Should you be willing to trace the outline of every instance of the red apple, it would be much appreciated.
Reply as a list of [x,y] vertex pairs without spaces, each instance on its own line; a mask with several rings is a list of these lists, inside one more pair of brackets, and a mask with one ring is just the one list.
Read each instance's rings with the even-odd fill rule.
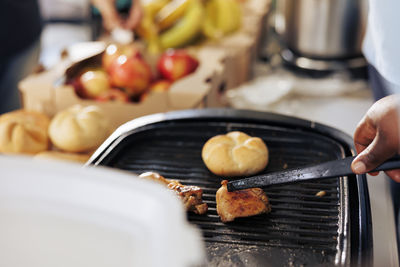
[[122,55],[112,62],[109,69],[109,73],[111,85],[115,87],[124,88],[127,93],[132,96],[137,95],[141,93],[148,88],[150,84],[152,79],[152,75],[151,70],[149,64],[145,60],[140,57],[129,57]]
[[141,57],[141,53],[140,52],[135,46],[131,44],[127,45],[121,45],[112,44],[108,45],[102,57],[102,64],[104,68],[108,71],[113,61],[117,59],[120,55],[124,55],[128,57]]
[[168,90],[172,83],[171,81],[167,80],[158,80],[154,82],[150,85],[149,91],[154,91],[161,92],[166,91]]
[[66,82],[67,85],[71,85],[74,89],[75,93],[81,98],[86,98],[86,97],[82,91],[82,87],[79,79],[79,75],[78,77],[70,80]]
[[157,68],[162,77],[171,81],[174,81],[183,77],[195,71],[199,64],[198,60],[192,56],[184,50],[168,50],[162,54],[157,64]]
[[106,92],[105,92],[97,97],[96,100],[100,102],[114,101],[121,102],[125,103],[130,102],[129,96],[124,92],[118,89],[114,89],[116,88],[112,89],[111,89]]
[[91,70],[84,72],[81,76],[80,74],[79,81],[82,95],[86,97],[87,98],[95,98],[101,94],[109,90],[110,89],[110,85],[108,76],[106,72],[102,70],[98,69],[96,70]]
[[167,80],[157,80],[151,84],[149,89],[140,96],[140,101],[144,101],[148,96],[150,94],[153,92],[163,92],[168,91],[172,83],[171,81]]

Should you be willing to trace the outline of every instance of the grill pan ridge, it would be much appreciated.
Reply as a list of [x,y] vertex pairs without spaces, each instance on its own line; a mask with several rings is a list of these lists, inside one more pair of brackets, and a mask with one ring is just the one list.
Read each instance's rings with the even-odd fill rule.
[[[264,173],[282,170],[344,157],[351,154],[351,146],[340,138],[342,134],[338,134],[339,140],[331,137],[327,134],[328,128],[305,121],[274,114],[224,109],[211,109],[200,111],[183,111],[167,113],[162,116],[150,116],[134,121],[123,126],[103,144],[90,160],[89,164],[102,165],[129,171],[138,174],[147,171],[155,171],[168,178],[178,179],[183,184],[200,186],[203,190],[203,199],[210,207],[206,215],[188,214],[188,220],[202,229],[207,251],[207,266],[330,266],[334,265],[347,266],[354,262],[358,263],[363,262],[351,255],[350,225],[349,180],[357,177],[345,177],[295,184],[271,186],[265,190],[272,206],[272,213],[246,218],[241,218],[226,224],[221,222],[216,212],[215,194],[222,179],[208,171],[201,159],[201,149],[205,142],[213,136],[237,130],[262,138],[266,143],[270,152],[270,161]],[[322,197],[315,196],[318,191],[325,191],[326,195]]]

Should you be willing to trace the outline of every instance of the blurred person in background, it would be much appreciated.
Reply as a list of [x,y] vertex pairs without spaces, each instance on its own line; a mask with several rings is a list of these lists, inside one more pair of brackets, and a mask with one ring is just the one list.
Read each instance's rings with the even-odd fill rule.
[[0,114],[20,108],[19,94],[18,89],[18,82],[32,71],[37,64],[39,58],[40,46],[40,37],[42,29],[42,23],[40,15],[39,6],[37,0],[0,0],[0,33],[2,40],[0,44]]
[[398,34],[400,27],[400,19],[398,13],[400,9],[400,1],[396,0],[386,0],[382,1],[374,0],[369,0],[369,10],[367,28],[363,44],[363,52],[369,64],[369,69],[368,69],[370,81],[375,100],[377,100],[388,95],[396,93],[400,93],[400,52],[398,48],[400,45],[400,35]]
[[[40,39],[43,26],[38,0],[0,0],[0,34],[2,38],[0,45],[0,114],[21,108],[18,86],[19,81],[31,73],[38,64],[40,53]],[[93,5],[100,11],[105,29],[109,31],[117,27],[133,30],[138,24],[142,16],[142,11],[138,0],[127,1],[119,0],[115,4],[115,0],[92,0]],[[128,6],[129,14],[126,18],[122,18],[118,11],[117,4],[123,2],[123,6]]]
[[[352,164],[353,171],[357,173],[365,173],[379,165],[384,161],[400,152],[400,125],[399,121],[400,117],[400,35],[398,34],[400,27],[400,18],[398,12],[400,9],[400,0],[369,0],[369,9],[367,29],[363,44],[363,52],[369,64],[368,68],[369,80],[372,91],[376,102],[368,111],[357,127],[354,136],[355,145],[358,155]],[[399,253],[400,256],[399,236],[400,230],[399,225],[400,191],[400,170],[386,171],[386,174],[392,178],[391,183],[391,189],[397,229],[397,238]],[[376,172],[371,175],[377,175]]]

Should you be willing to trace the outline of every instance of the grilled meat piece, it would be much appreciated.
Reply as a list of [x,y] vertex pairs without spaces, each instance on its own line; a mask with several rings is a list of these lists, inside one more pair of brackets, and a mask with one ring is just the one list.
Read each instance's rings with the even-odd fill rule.
[[159,174],[154,172],[147,172],[140,174],[139,177],[148,179],[157,182],[166,186],[170,183],[170,181]]
[[228,192],[227,187],[228,180],[222,180],[221,185],[216,194],[217,213],[220,217],[222,222],[228,222],[232,221],[236,218],[241,217],[247,217],[270,212],[271,208],[268,198],[264,191],[260,188],[253,188],[235,191],[233,192]]
[[196,186],[190,186],[182,185],[179,181],[175,180],[170,180],[165,178],[159,174],[154,172],[147,172],[138,176],[140,177],[155,181],[162,184],[166,186],[171,190],[175,192],[178,197],[183,201],[184,206],[187,211],[193,212],[197,214],[205,214],[208,209],[208,205],[202,201],[202,193],[203,193],[201,188]]

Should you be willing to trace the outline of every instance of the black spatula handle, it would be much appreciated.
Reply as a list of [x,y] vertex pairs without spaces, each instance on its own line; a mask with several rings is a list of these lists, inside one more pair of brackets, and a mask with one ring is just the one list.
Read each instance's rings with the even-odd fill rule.
[[[351,164],[355,157],[347,157],[342,159],[325,162],[316,165],[293,169],[284,171],[265,174],[228,182],[227,187],[228,191],[232,191],[256,187],[265,187],[276,184],[282,184],[300,182],[317,179],[322,179],[345,176],[354,174],[351,169]],[[400,169],[400,156],[396,156],[386,161],[370,172],[396,169]]]
[[396,156],[391,158],[383,163],[373,170],[370,172],[381,171],[397,169],[400,169],[400,156],[398,155]]

